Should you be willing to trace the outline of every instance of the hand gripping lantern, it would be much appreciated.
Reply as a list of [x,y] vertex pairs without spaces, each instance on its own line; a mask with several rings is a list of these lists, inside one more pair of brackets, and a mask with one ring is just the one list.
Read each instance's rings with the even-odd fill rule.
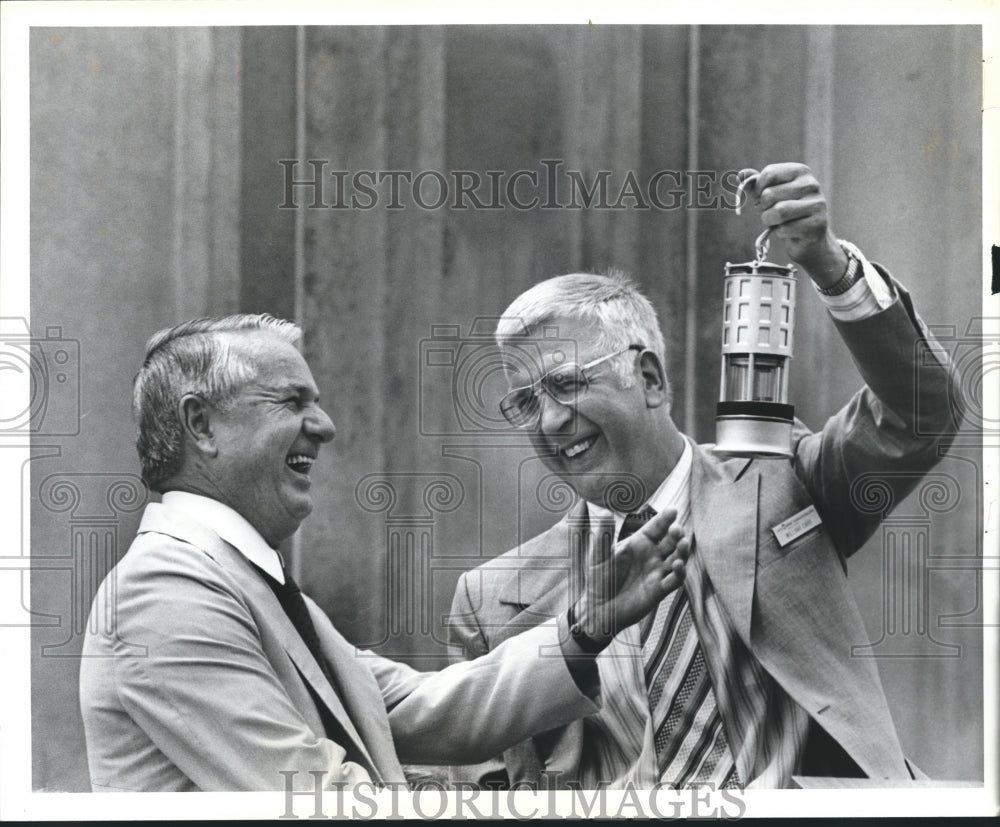
[[716,453],[733,456],[772,458],[790,457],[794,407],[788,403],[788,368],[791,361],[795,303],[795,267],[767,262],[769,227],[755,241],[755,261],[725,266],[721,382],[716,421]]

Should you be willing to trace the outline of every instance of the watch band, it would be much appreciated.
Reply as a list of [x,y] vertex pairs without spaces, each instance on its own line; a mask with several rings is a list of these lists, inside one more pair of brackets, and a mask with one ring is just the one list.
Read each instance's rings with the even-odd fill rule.
[[851,289],[857,282],[863,274],[863,269],[859,258],[852,249],[853,245],[849,246],[843,242],[839,242],[848,258],[848,264],[846,272],[840,280],[828,288],[817,288],[818,292],[824,295],[831,296],[841,295]]
[[588,636],[577,619],[575,613],[575,606],[571,605],[567,612],[567,620],[571,637],[583,652],[590,654],[596,654],[602,651],[606,647]]

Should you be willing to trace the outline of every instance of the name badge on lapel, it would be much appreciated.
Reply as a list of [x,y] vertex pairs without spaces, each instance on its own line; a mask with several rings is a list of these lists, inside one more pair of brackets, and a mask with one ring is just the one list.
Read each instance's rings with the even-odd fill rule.
[[783,547],[821,524],[821,520],[814,506],[811,505],[775,526],[771,529],[777,540],[779,546]]

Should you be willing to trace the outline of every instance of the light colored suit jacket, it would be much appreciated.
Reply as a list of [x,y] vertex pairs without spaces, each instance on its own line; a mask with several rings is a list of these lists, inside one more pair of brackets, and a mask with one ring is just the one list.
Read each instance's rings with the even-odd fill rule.
[[[962,396],[950,367],[928,352],[929,333],[914,313],[908,295],[897,285],[899,300],[876,317],[837,325],[868,385],[817,434],[797,426],[793,460],[722,460],[705,448],[695,445],[691,487],[693,549],[703,562],[720,601],[740,638],[781,686],[813,720],[812,750],[843,753],[871,778],[910,778],[873,659],[851,657],[851,646],[867,643],[867,635],[846,577],[846,560],[877,528],[882,515],[859,509],[855,484],[875,472],[898,503],[938,459],[940,450],[950,442]],[[456,650],[474,658],[519,632],[567,609],[570,571],[581,571],[579,564],[543,569],[545,558],[583,559],[589,537],[586,503],[580,502],[552,529],[461,577],[453,603],[450,634]],[[537,782],[541,770],[560,771],[563,782],[575,777],[583,744],[583,725],[579,721],[537,737],[504,754],[509,781]],[[770,529],[813,503],[823,520],[822,525],[781,548]],[[825,768],[816,774],[838,774],[843,761],[823,762],[824,755],[806,755],[807,763]],[[496,762],[475,769],[479,778],[498,769]],[[614,693],[607,692],[605,705],[618,703]]]
[[[405,783],[401,763],[463,763],[481,761],[532,733],[595,711],[595,703],[579,691],[558,648],[559,630],[551,624],[513,641],[487,658],[426,674],[354,647],[337,632],[324,613],[306,597],[334,688],[259,573],[238,550],[178,510],[150,503],[132,547],[103,583],[88,625],[81,664],[80,695],[93,790],[285,790],[287,777],[295,789],[314,789],[313,771],[321,771],[324,786],[372,779],[376,783]],[[324,713],[340,727],[335,740],[326,736]],[[102,606],[112,607],[108,616],[93,615]]]

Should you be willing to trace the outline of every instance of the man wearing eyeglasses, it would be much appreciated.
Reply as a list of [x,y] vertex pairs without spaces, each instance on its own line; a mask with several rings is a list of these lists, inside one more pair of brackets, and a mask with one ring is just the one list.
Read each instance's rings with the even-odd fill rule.
[[500,408],[512,426],[526,431],[544,465],[572,486],[581,499],[555,527],[460,578],[449,629],[457,653],[472,658],[492,649],[511,635],[550,616],[564,616],[579,646],[588,648],[587,633],[574,623],[574,607],[599,521],[612,518],[621,538],[654,514],[673,509],[693,539],[685,584],[643,620],[619,633],[596,660],[607,693],[604,707],[594,715],[535,737],[459,778],[510,784],[655,787],[778,788],[791,786],[793,774],[905,779],[917,772],[904,758],[873,660],[850,657],[851,647],[868,640],[846,578],[846,561],[877,529],[878,517],[854,508],[851,483],[866,472],[882,472],[898,503],[938,458],[957,426],[947,399],[961,399],[949,361],[915,313],[906,291],[853,245],[836,239],[828,226],[826,201],[808,167],[779,164],[740,173],[762,210],[762,221],[784,242],[789,256],[811,278],[867,384],[815,434],[795,423],[792,461],[722,459],[679,432],[673,421],[663,337],[651,304],[623,275],[566,275],[543,281],[516,298],[500,318],[496,333],[511,387]]

